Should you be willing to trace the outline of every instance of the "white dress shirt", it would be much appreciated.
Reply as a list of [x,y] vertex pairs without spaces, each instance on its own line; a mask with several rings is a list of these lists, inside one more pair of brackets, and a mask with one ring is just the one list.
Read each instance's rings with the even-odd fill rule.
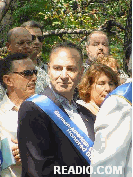
[[[11,102],[7,95],[8,94],[5,94],[2,101],[0,103],[0,131],[2,131],[3,137],[0,138],[3,138],[8,137],[9,142],[11,147],[13,147],[15,144],[11,140],[11,134],[14,139],[17,139],[17,135],[18,119],[18,112],[14,110],[15,106],[14,103]],[[15,165],[11,166],[11,172],[8,168],[3,170],[1,176],[4,177],[12,177],[12,172],[14,173],[16,177],[21,177],[21,165]],[[4,128],[5,130],[2,129]]]
[[0,85],[0,100],[1,102],[6,92],[6,88],[5,90],[1,84]]

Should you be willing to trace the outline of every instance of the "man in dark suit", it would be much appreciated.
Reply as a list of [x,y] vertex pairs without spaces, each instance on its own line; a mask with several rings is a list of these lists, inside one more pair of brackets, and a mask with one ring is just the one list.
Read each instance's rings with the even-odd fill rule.
[[[41,108],[31,101],[25,101],[21,106],[19,112],[18,140],[19,142],[20,153],[22,161],[22,177],[26,177],[63,176],[82,176],[88,176],[89,172],[89,164],[86,159],[82,156],[80,152],[63,132],[56,124],[48,114],[44,112]],[[71,43],[62,43],[51,50],[48,72],[50,79],[50,84],[48,88],[46,88],[42,94],[46,96],[51,100],[67,115],[69,120],[73,122],[79,129],[93,141],[94,141],[94,121],[93,117],[89,116],[88,112],[85,108],[81,106],[76,104],[73,99],[74,90],[81,78],[83,70],[82,64],[83,60],[81,49],[75,45]],[[51,105],[46,104],[47,109],[52,109]],[[86,169],[83,171],[82,166]],[[77,171],[75,171],[77,167]]]

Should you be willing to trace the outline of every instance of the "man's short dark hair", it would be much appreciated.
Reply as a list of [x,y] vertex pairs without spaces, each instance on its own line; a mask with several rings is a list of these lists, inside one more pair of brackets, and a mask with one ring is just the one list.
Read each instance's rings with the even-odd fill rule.
[[31,20],[31,21],[24,22],[21,26],[22,27],[29,27],[34,28],[35,27],[40,28],[40,29],[42,32],[43,35],[43,26],[39,23],[35,21]]
[[0,82],[3,87],[6,88],[5,84],[3,82],[3,76],[12,72],[13,70],[12,62],[16,60],[20,60],[28,58],[28,55],[27,54],[17,53],[15,54],[11,54],[9,55],[5,58],[0,60]]
[[60,48],[72,48],[76,49],[79,53],[81,57],[81,58],[83,62],[83,55],[81,47],[71,42],[67,41],[68,42],[59,43],[54,46],[53,47],[50,53],[50,57],[49,57],[50,59],[51,55],[55,50],[55,49]]

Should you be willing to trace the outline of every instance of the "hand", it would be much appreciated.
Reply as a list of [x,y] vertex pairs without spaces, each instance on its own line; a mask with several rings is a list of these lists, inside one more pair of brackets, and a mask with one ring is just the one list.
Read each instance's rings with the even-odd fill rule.
[[12,152],[14,157],[16,161],[17,162],[21,162],[21,158],[20,157],[18,145],[16,145],[12,147]]
[[20,154],[19,154],[18,141],[16,140],[11,139],[12,142],[16,144],[16,146],[15,144],[12,148],[12,152],[14,157],[16,161],[16,163],[21,162]]

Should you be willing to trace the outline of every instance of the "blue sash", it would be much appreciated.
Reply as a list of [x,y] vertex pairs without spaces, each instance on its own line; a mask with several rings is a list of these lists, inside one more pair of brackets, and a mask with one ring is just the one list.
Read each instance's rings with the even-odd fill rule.
[[90,165],[91,159],[91,153],[92,147],[94,143],[81,129],[77,127],[77,126],[55,103],[46,96],[44,95],[38,95],[36,94],[31,97],[27,99],[27,101],[31,101],[33,102],[41,108],[46,114],[50,116],[50,117],[55,123],[69,139],[78,150],[81,154],[87,161]]
[[131,104],[132,104],[132,82],[128,82],[130,83],[126,83],[119,86],[117,88],[111,92],[110,92],[106,98],[107,98],[112,95],[116,95],[121,97],[125,99],[127,99],[125,100]]

